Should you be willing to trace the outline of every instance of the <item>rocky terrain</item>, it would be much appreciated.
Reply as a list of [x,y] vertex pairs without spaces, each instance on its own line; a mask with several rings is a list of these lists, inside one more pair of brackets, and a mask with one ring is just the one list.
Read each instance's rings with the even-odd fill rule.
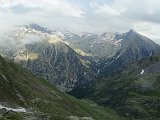
[[[31,29],[26,26],[21,28],[19,28],[11,33],[10,32],[10,37],[15,41],[13,47],[6,51],[2,52],[3,56],[8,58],[21,65],[31,71],[37,76],[42,77],[48,80],[52,83],[56,85],[59,89],[64,91],[68,91],[72,90],[75,86],[81,86],[85,88],[86,86],[90,84],[90,82],[94,81],[96,75],[93,69],[91,64],[95,62],[87,60],[83,55],[79,54],[67,45],[65,41],[63,41],[57,36],[48,34],[48,32],[43,30],[46,30],[44,29],[35,27],[35,29]],[[31,27],[33,27],[32,24]],[[40,29],[41,31],[38,30]],[[25,41],[30,41],[28,42]]]
[[123,34],[115,36],[119,39],[123,39],[123,41],[121,43],[121,47],[119,51],[117,51],[116,55],[110,59],[103,60],[101,63],[100,67],[102,74],[106,74],[111,73],[115,71],[119,71],[124,69],[127,66],[143,58],[155,55],[159,55],[160,53],[160,46],[148,38],[147,38],[132,30],[128,31],[130,32]]

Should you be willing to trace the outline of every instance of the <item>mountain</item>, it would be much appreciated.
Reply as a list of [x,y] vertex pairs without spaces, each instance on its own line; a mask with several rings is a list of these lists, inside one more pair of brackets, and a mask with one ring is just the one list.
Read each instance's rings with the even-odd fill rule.
[[[33,23],[32,24],[26,25],[24,27],[28,30],[30,30],[30,32],[36,31],[34,32],[38,31],[44,33],[52,34],[53,32],[53,31],[48,29],[48,28],[41,27],[40,25]],[[24,26],[22,26],[22,27],[23,27]]]
[[160,81],[159,83],[160,77],[160,57],[158,56],[153,56],[145,58],[144,58],[126,68],[121,72],[116,72],[112,74],[98,80],[96,85],[92,88],[92,92],[91,99],[95,101],[99,104],[113,109],[117,111],[117,113],[118,113],[123,116],[127,116],[134,119],[148,120],[152,119],[156,120],[160,119],[160,114],[159,116],[160,110]]
[[[68,31],[64,32],[56,31],[52,31],[52,35],[58,36],[61,40],[69,45],[72,49],[86,58],[93,61],[97,63],[96,67],[94,70],[97,74],[101,74],[103,75],[106,73],[111,73],[115,71],[123,69],[125,67],[131,63],[132,63],[144,57],[149,57],[147,56],[155,55],[160,53],[160,46],[152,41],[152,40],[142,35],[131,29],[129,32],[125,33],[110,33],[108,32],[100,34],[94,33],[84,33],[78,34],[71,32]],[[36,27],[37,28],[32,27],[36,25],[31,25],[31,28],[35,30],[38,28]]]
[[48,34],[47,29],[39,27],[38,25],[31,25],[29,26],[21,27],[17,29],[16,33],[16,35],[14,31],[11,35],[11,36],[15,42],[15,46],[14,44],[11,49],[2,54],[4,55],[3,56],[8,58],[12,60],[17,63],[21,64],[24,67],[33,72],[34,75],[39,76],[50,81],[51,83],[56,85],[59,89],[65,91],[69,91],[76,87],[77,86],[81,86],[84,88],[90,85],[91,82],[94,81],[96,75],[92,68],[92,64],[94,64],[95,63],[85,58],[85,56],[81,55],[80,51],[75,51],[67,45],[66,41],[61,40],[61,38],[55,35],[52,35]]
[[59,37],[64,42],[66,43],[72,48],[76,51],[78,51],[82,53],[85,53],[85,55],[90,56],[91,56],[96,60],[100,57],[111,57],[115,55],[115,54],[119,49],[121,45],[121,40],[123,39],[116,38],[116,33],[110,33],[108,32],[100,34],[94,33],[86,33],[88,32],[82,33],[75,33],[68,31],[49,30],[46,28],[40,27],[39,25],[35,24],[28,24],[30,25],[26,25],[25,29],[27,29],[30,31],[45,33]]
[[77,34],[70,32],[61,33],[62,39],[62,40],[67,42],[69,46],[75,50],[77,50],[77,49],[82,52],[80,53],[85,53],[85,57],[86,56],[91,59],[97,63],[97,66],[95,72],[97,72],[97,74],[104,75],[109,74],[113,72],[122,70],[127,66],[142,58],[154,55],[160,54],[160,46],[152,41],[152,40],[142,35],[131,29],[129,32],[125,33],[111,33],[107,32],[102,34],[90,33],[85,33]]
[[114,57],[110,58],[111,59],[106,59],[101,61],[100,70],[101,74],[106,74],[111,73],[113,72],[122,70],[127,66],[141,59],[149,56],[156,55],[160,54],[160,46],[148,38],[144,36],[143,36],[136,32],[132,30],[131,30],[127,33],[121,34],[117,34],[116,37],[117,39],[121,39],[121,47],[117,52]]
[[123,119],[110,110],[97,105],[94,103],[90,101],[90,102],[86,100],[77,100],[77,99],[66,94],[65,93],[58,90],[51,84],[45,80],[34,76],[33,74],[19,65],[12,62],[3,58],[0,55],[0,97],[0,119],[3,120],[45,120],[81,120],[116,120]]
[[[16,102],[17,98],[14,95],[21,96],[21,91],[26,94],[24,96],[29,94],[29,98],[35,95],[37,96],[33,99],[44,97],[46,99],[42,99],[42,105],[40,102],[40,109],[38,103],[38,110],[42,111],[45,110],[47,114],[53,113],[55,114],[64,112],[63,116],[70,116],[74,119],[85,119],[73,117],[74,116],[84,116],[91,117],[98,120],[115,119],[120,118],[111,116],[115,113],[108,114],[108,107],[112,109],[122,116],[127,117],[127,119],[160,119],[159,112],[160,107],[159,104],[160,101],[159,96],[159,80],[160,76],[159,73],[160,57],[158,56],[160,53],[160,46],[148,38],[132,30],[126,33],[104,33],[100,34],[94,33],[84,33],[78,34],[67,31],[63,32],[54,30],[55,31],[47,29],[35,24],[31,24],[29,25],[21,26],[8,34],[8,40],[11,40],[10,44],[2,47],[4,48],[0,51],[3,55],[5,57],[23,66],[25,68],[15,69],[10,72],[10,67],[2,74],[3,79],[10,79],[14,78],[18,80],[25,80],[20,82],[24,86],[20,89],[18,83],[16,91],[6,88],[7,94],[14,92],[12,98],[5,96],[1,93],[3,97],[2,101],[10,100],[9,103],[12,105],[19,104],[17,105],[23,107],[17,110],[27,110],[25,105],[33,107],[31,103],[27,101],[27,102],[20,104],[21,101]],[[57,86],[61,91],[65,91],[70,94],[78,98],[83,98],[90,99],[103,106],[106,108],[101,108],[93,103],[89,103],[80,102],[64,93],[57,90],[56,94],[53,92],[59,99],[65,96],[65,102],[57,101],[55,108],[52,102],[48,105],[56,109],[56,113],[50,107],[46,109],[43,105],[46,105],[45,101],[56,101],[51,99],[46,92],[42,90],[46,84],[50,88],[49,82]],[[35,75],[48,80],[48,81],[43,81],[39,86],[39,82],[35,84],[31,74],[23,69],[26,68]],[[15,70],[24,71],[26,77],[19,75],[20,73],[16,71],[16,74],[11,73]],[[26,91],[34,91],[38,94],[31,94],[24,92],[23,87],[24,87]],[[5,108],[9,110],[14,110],[7,107],[3,104],[0,104],[0,108]],[[3,74],[8,72],[13,76],[9,77]],[[26,82],[26,78],[29,78],[29,83]],[[62,111],[70,108],[71,111]],[[66,104],[72,105],[67,108]],[[5,83],[8,88],[10,84]],[[34,85],[39,87],[32,86],[32,80]],[[4,63],[10,63],[8,60]],[[13,89],[15,85],[11,84]],[[15,104],[11,104],[11,100]],[[103,114],[107,114],[108,118]],[[47,96],[43,96],[42,93],[46,95]],[[18,93],[15,92],[19,89]],[[27,100],[28,96],[24,99]],[[17,75],[21,77],[16,77]],[[45,85],[40,85],[44,83]],[[16,99],[9,100],[13,98]],[[63,105],[63,107],[59,105]]]
[[99,58],[107,57],[113,57],[115,54],[119,49],[121,45],[121,39],[119,39],[115,38],[115,34],[113,33],[105,33],[101,34],[91,33],[83,33],[80,35],[76,35],[71,33],[69,33],[73,35],[68,35],[64,34],[64,40],[68,42],[72,48],[77,49],[79,49],[93,56],[91,57],[98,62]]
[[[99,56],[98,59],[97,65],[95,70],[98,75],[97,79],[99,79],[106,76],[106,77],[111,75],[115,72],[116,73],[121,73],[121,71],[122,71],[132,64],[141,59],[146,58],[150,56],[159,55],[160,53],[160,46],[148,38],[144,36],[141,35],[133,30],[130,30],[129,32],[122,34],[115,34],[115,38],[113,39],[120,41],[120,45],[118,48],[116,54],[111,57],[103,57]],[[95,80],[93,84],[92,85],[84,89],[77,87],[75,88],[71,91],[68,93],[70,94],[77,97],[78,98],[84,98],[90,96],[91,93],[92,95],[92,87],[94,84],[98,84],[100,83]],[[102,49],[103,51],[103,48]]]
[[1,50],[4,57],[6,57],[22,65],[26,68],[33,72],[35,75],[40,76],[48,80],[52,83],[56,85],[60,90],[67,91],[72,91],[69,93],[75,93],[71,95],[74,95],[80,92],[79,97],[87,96],[91,93],[87,89],[93,85],[97,76],[102,76],[110,74],[114,72],[120,71],[124,69],[124,68],[142,58],[158,54],[160,53],[160,47],[155,43],[151,40],[141,35],[133,30],[130,30],[129,32],[121,34],[119,33],[105,33],[101,34],[91,33],[84,33],[78,34],[67,31],[63,32],[54,30],[50,30],[42,27],[36,24],[28,24],[30,25],[20,26],[15,30],[9,33],[9,38],[13,43],[13,45],[9,45],[6,49]]
[[22,65],[29,70],[33,72],[34,75],[40,76],[48,80],[52,83],[59,87],[62,90],[68,91],[74,88],[75,86],[83,83],[84,84],[91,81],[94,77],[94,73],[90,68],[90,62],[84,59],[80,56],[68,46],[65,44],[61,42],[57,42],[53,44],[51,43],[43,42],[40,42],[32,44],[27,44],[17,49],[15,49],[15,53],[11,55],[16,56],[12,59],[14,59],[14,61]]

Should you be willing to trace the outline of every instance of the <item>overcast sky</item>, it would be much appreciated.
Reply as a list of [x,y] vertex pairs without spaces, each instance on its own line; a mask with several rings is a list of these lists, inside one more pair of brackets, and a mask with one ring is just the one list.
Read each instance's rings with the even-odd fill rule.
[[54,29],[69,30],[75,32],[125,32],[131,29],[133,29],[142,34],[152,39],[158,43],[160,43],[160,0],[0,0],[0,30],[5,31],[15,26],[30,23],[36,23],[49,28]]

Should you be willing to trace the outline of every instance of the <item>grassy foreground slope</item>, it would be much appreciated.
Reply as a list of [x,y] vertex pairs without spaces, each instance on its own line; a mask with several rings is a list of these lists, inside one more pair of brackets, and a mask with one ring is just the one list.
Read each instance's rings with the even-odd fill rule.
[[154,56],[147,58],[143,59],[136,63],[131,65],[130,67],[123,71],[118,73],[118,72],[99,80],[97,85],[95,86],[94,91],[92,96],[92,100],[94,100],[98,103],[105,106],[109,107],[115,110],[121,115],[129,117],[134,119],[138,119],[151,120],[151,119],[158,120],[160,119],[160,57],[156,56]]
[[[58,90],[55,87],[45,80],[38,78],[34,76],[28,71],[18,65],[17,65],[10,61],[3,59],[0,55],[0,119],[3,120],[9,119],[10,120],[42,120],[40,119],[47,120],[81,120],[81,119],[86,120],[117,120],[122,119],[113,112],[112,111],[91,103],[85,101],[81,101]],[[22,110],[22,112],[19,111]]]

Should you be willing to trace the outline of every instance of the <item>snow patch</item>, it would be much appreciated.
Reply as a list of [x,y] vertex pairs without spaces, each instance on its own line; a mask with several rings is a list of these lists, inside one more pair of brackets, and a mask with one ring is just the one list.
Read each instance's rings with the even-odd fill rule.
[[144,72],[144,70],[142,70],[140,74],[143,74]]
[[17,108],[17,109],[6,107],[0,104],[0,109],[5,109],[9,111],[12,110],[10,111],[19,112],[26,112],[26,109],[21,107]]
[[100,69],[98,69],[97,72],[97,74],[100,74]]
[[61,41],[64,43],[68,45],[69,46],[70,45],[69,42],[65,41]]
[[6,76],[1,73],[1,76],[8,82],[7,78],[6,77]]
[[117,59],[122,55],[118,55],[116,59]]
[[150,55],[151,56],[154,54],[151,52]]
[[73,116],[69,116],[68,119],[71,120],[95,120],[91,117],[83,117]]

